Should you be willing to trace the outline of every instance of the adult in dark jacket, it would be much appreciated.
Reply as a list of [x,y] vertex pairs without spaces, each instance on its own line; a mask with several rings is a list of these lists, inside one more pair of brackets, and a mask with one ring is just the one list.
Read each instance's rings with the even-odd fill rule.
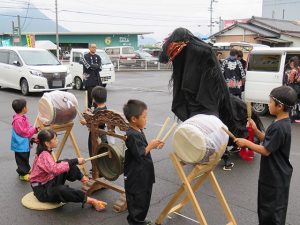
[[83,85],[87,91],[88,93],[88,108],[92,108],[92,99],[91,95],[92,89],[96,86],[102,86],[102,82],[99,74],[102,69],[101,70],[102,65],[100,56],[96,54],[96,44],[94,43],[90,43],[89,46],[89,53],[85,54],[83,58],[82,57],[83,71]]

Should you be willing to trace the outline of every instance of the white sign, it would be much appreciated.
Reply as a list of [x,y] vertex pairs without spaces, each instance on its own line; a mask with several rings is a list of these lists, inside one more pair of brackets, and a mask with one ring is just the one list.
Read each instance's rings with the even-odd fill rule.
[[125,37],[120,37],[119,39],[120,43],[124,43],[124,42],[128,43],[129,42],[129,38]]

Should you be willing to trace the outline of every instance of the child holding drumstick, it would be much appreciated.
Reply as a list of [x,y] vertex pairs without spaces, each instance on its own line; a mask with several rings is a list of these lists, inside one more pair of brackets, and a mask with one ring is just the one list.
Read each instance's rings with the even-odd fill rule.
[[142,130],[145,127],[147,119],[147,107],[144,102],[137,100],[130,100],[123,106],[123,111],[126,118],[129,121],[130,127],[126,133],[127,138],[125,143],[127,148],[125,154],[124,171],[125,189],[128,212],[127,220],[130,225],[141,224],[146,225],[152,223],[149,221],[145,221],[150,204],[153,183],[155,182],[154,167],[150,152],[154,149],[163,147],[164,143],[158,139],[152,140],[149,145]]
[[86,203],[92,205],[97,211],[101,211],[105,209],[106,203],[90,197],[87,197],[85,192],[70,187],[64,184],[66,180],[73,182],[73,181],[80,180],[85,183],[87,178],[83,175],[77,166],[85,163],[84,158],[78,158],[57,162],[56,163],[51,155],[52,149],[57,147],[58,142],[56,133],[53,130],[49,129],[40,131],[38,135],[38,143],[36,155],[30,176],[30,181],[34,194],[39,201],[44,202],[53,202],[57,203],[64,202],[76,202],[84,204]]

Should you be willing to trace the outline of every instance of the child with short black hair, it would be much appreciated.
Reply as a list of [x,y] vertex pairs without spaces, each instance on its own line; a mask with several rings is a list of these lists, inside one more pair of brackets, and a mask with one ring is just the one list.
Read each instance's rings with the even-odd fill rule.
[[137,100],[130,100],[123,106],[123,111],[126,118],[129,121],[130,127],[126,133],[127,138],[125,142],[127,149],[125,152],[124,171],[124,177],[125,189],[128,212],[127,220],[130,225],[142,224],[144,225],[151,224],[151,222],[145,220],[149,209],[152,191],[152,187],[155,180],[154,167],[150,152],[154,149],[163,147],[164,143],[159,140],[153,140],[148,144],[142,129],[144,129],[147,121],[147,106],[144,102]]
[[[97,86],[92,89],[91,95],[93,102],[93,104],[95,107],[92,113],[95,114],[99,111],[106,110],[107,108],[106,104],[107,98],[107,89],[101,86]],[[91,132],[89,132],[88,142],[88,146],[89,152],[90,157],[92,157],[92,149]],[[102,143],[107,143],[107,136],[102,134],[101,133],[100,138]],[[100,124],[99,127],[101,129],[105,129],[105,124]],[[83,119],[79,122],[83,125],[87,124],[85,123],[87,122]]]
[[31,146],[30,141],[33,135],[38,132],[38,129],[30,125],[29,118],[25,115],[28,111],[27,103],[25,99],[15,99],[12,103],[12,107],[16,113],[13,117],[12,127],[11,150],[15,152],[15,158],[17,166],[17,170],[16,170],[19,175],[19,180],[29,181],[29,175],[31,167],[29,163],[30,151]]
[[56,148],[58,144],[57,135],[52,129],[46,129],[39,132],[38,137],[39,142],[36,151],[36,155],[30,176],[30,181],[34,194],[39,201],[44,202],[49,202],[60,203],[75,202],[84,204],[86,203],[92,205],[97,211],[101,211],[105,209],[106,203],[90,197],[87,197],[86,193],[81,190],[74,189],[65,184],[66,180],[73,182],[74,181],[79,180],[84,183],[88,181],[88,178],[83,175],[77,165],[81,165],[85,163],[84,158],[77,158],[55,162],[55,161],[51,154],[53,148]]
[[293,168],[289,160],[291,144],[291,126],[289,116],[289,112],[297,100],[297,93],[290,87],[286,86],[282,86],[272,90],[270,94],[269,107],[270,114],[276,116],[275,120],[268,128],[265,134],[258,130],[256,125],[253,120],[249,120],[250,123],[257,137],[263,142],[261,146],[244,139],[239,138],[235,139],[236,144],[241,147],[247,147],[256,152],[262,155],[261,158],[258,186],[258,212],[259,224],[264,225],[283,225],[285,224],[289,195],[289,189]]

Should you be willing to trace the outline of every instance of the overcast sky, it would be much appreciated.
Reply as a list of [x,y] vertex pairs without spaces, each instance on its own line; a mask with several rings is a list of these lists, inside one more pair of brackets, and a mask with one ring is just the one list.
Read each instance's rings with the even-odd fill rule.
[[[154,32],[153,36],[158,40],[162,39],[178,27],[185,27],[189,29],[193,32],[198,32],[204,35],[209,35],[209,26],[210,14],[209,12],[210,0],[188,0],[184,1],[168,0],[111,0],[107,1],[95,0],[58,0],[59,24],[74,32],[83,31],[81,32],[92,31],[143,31]],[[262,10],[262,0],[219,0],[213,4],[213,20],[218,21],[219,16],[223,19],[238,19],[249,18],[252,16],[261,16]],[[35,0],[17,0],[13,1],[7,0],[0,0],[0,11],[7,10],[11,7],[15,9],[18,8],[37,7],[47,16],[55,20],[55,13],[54,9],[55,1]],[[218,23],[213,29],[213,32],[218,31]]]

